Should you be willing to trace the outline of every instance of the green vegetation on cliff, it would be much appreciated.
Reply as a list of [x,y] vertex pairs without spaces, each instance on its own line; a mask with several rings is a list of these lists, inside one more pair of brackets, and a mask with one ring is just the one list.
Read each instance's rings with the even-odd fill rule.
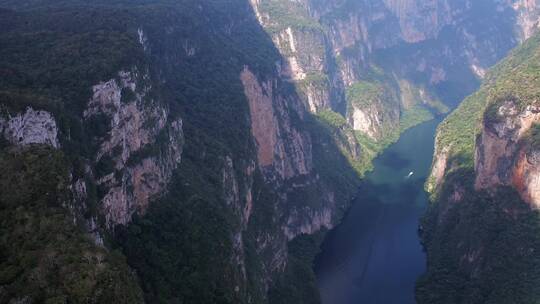
[[[141,70],[166,58],[145,58],[136,34],[142,18],[148,31],[162,33],[165,22],[174,20],[178,31],[197,29],[189,38],[204,37],[206,28],[200,25],[193,13],[199,10],[197,3],[178,3],[174,9],[156,4],[142,7],[103,3],[107,9],[98,6],[78,7],[84,2],[72,1],[54,8],[44,2],[44,9],[17,12],[0,10],[0,21],[8,23],[0,32],[0,82],[1,110],[15,113],[29,106],[53,112],[60,129],[59,137],[66,157],[55,157],[62,152],[53,151],[49,161],[37,147],[32,147],[15,161],[4,153],[1,196],[2,210],[0,260],[0,302],[26,297],[36,302],[59,303],[137,303],[143,301],[143,291],[147,302],[154,303],[184,300],[194,303],[239,303],[230,297],[235,279],[228,277],[230,284],[223,288],[225,265],[231,265],[230,219],[234,216],[225,212],[214,214],[223,204],[215,198],[222,194],[208,190],[221,179],[221,172],[205,175],[214,166],[205,159],[198,159],[197,167],[187,170],[194,175],[186,182],[198,190],[184,191],[174,199],[156,202],[143,219],[137,218],[127,231],[118,227],[118,246],[113,251],[93,245],[91,239],[85,236],[82,227],[73,226],[73,217],[90,209],[95,217],[104,210],[95,199],[104,193],[89,182],[87,206],[71,206],[73,214],[61,207],[69,201],[41,202],[38,198],[46,199],[61,187],[67,187],[68,170],[79,165],[76,176],[84,175],[84,165],[95,156],[93,136],[106,136],[110,128],[108,120],[103,115],[82,123],[82,113],[92,95],[91,86],[115,77],[119,71],[137,66]],[[214,138],[225,138],[238,155],[248,155],[253,147],[246,144],[250,129],[244,121],[236,119],[238,112],[246,114],[247,106],[239,78],[243,65],[230,59],[231,55],[249,54],[248,63],[260,71],[273,64],[278,55],[260,45],[270,45],[264,34],[256,36],[258,28],[254,26],[243,37],[247,47],[243,50],[231,49],[237,41],[222,37],[213,41],[218,47],[210,46],[210,38],[201,48],[215,50],[222,57],[207,53],[203,58],[207,61],[180,60],[184,65],[176,71],[174,82],[181,84],[177,92],[158,90],[158,82],[151,85],[164,96],[151,96],[170,101],[168,108],[175,115],[187,111],[181,106],[186,100],[195,101],[192,111],[198,113],[185,120],[185,128],[191,133],[189,145],[216,160],[226,154],[223,142]],[[95,166],[95,177],[99,178],[115,169],[111,157],[104,157]],[[172,42],[161,35],[163,49],[176,49],[188,58],[183,48],[167,45]],[[51,184],[49,191],[40,187],[41,183],[53,183],[59,178],[63,178],[61,185]],[[208,13],[219,19],[220,9],[218,4]],[[152,151],[140,150],[140,154],[162,152],[151,146]],[[211,200],[196,197],[201,194],[214,194]],[[127,263],[137,272],[138,281],[128,268]],[[184,169],[190,161],[183,155]],[[136,153],[128,162],[135,162]],[[25,183],[19,188],[15,182]],[[149,68],[150,74],[158,70]],[[40,163],[33,157],[37,153]]]
[[330,88],[330,83],[327,75],[317,72],[309,72],[311,73],[307,73],[306,77],[304,79],[297,81],[297,85],[301,92],[299,93],[307,92],[308,88],[313,88],[317,90],[329,90]]
[[[365,80],[359,81],[347,88],[346,97],[349,111],[354,113],[354,109],[360,109],[365,113],[378,118],[373,122],[378,125],[373,126],[376,137],[368,136],[365,132],[358,130],[353,131],[350,126],[353,136],[361,151],[360,156],[350,162],[362,174],[372,169],[372,160],[390,145],[398,140],[401,133],[421,123],[434,119],[434,113],[439,114],[438,109],[431,108],[431,106],[423,104],[418,96],[413,96],[411,101],[412,105],[407,108],[401,105],[400,94],[397,88],[399,86],[390,79],[386,79],[383,73],[373,68],[370,70],[374,80]],[[346,130],[346,126],[340,126],[341,129]],[[324,118],[329,115],[319,115]]]
[[326,233],[321,231],[314,235],[300,235],[289,243],[288,253],[289,257],[289,262],[286,267],[285,274],[279,279],[275,285],[269,292],[269,304],[288,304],[292,303],[299,304],[317,304],[321,302],[318,289],[315,275],[313,271],[315,258],[320,251],[320,246]]
[[491,69],[487,75],[480,89],[475,93],[464,100],[458,108],[445,119],[438,128],[436,145],[439,149],[446,148],[450,149],[450,159],[455,161],[453,167],[460,167],[473,168],[473,163],[475,140],[480,131],[481,122],[485,115],[487,119],[499,103],[507,98],[515,99],[525,105],[540,98],[540,86],[538,85],[540,77],[540,35],[535,35],[515,50],[505,59]]
[[428,121],[434,118],[433,114],[423,106],[415,106],[402,114],[398,128],[391,129],[383,138],[377,140],[365,135],[362,132],[353,130],[341,114],[328,110],[322,111],[317,114],[318,119],[331,135],[343,154],[351,165],[361,177],[369,171],[373,169],[373,160],[386,148],[393,143],[398,140],[401,133],[423,122]]
[[0,151],[0,241],[0,303],[6,303],[12,299],[30,303],[143,303],[142,294],[134,274],[128,268],[124,257],[118,251],[109,251],[95,244],[91,237],[85,234],[82,229],[74,224],[73,215],[68,207],[70,203],[70,193],[68,189],[69,177],[66,160],[62,153],[49,148],[35,146],[24,150],[12,149]]
[[399,127],[401,133],[417,125],[435,118],[434,114],[428,109],[422,105],[416,105],[412,107],[403,111],[400,118]]
[[[64,152],[40,146],[17,149],[8,147],[7,143],[0,144],[0,210],[0,304],[16,299],[22,302],[43,303],[142,303],[143,299],[136,277],[129,268],[122,253],[94,244],[94,240],[86,234],[83,222],[91,218],[86,212],[92,210],[95,203],[96,189],[89,184],[87,206],[71,205],[70,176],[80,179],[82,159],[89,154],[92,144],[89,139],[103,129],[103,125],[97,122],[86,130],[79,118],[91,95],[91,85],[113,77],[117,72],[140,59],[136,38],[126,32],[126,25],[129,21],[124,12],[111,12],[101,13],[97,10],[41,10],[18,12],[0,9],[0,99],[0,115],[22,111],[28,106],[52,112],[56,119]],[[64,140],[64,134],[69,134],[69,140]]]
[[[271,290],[297,299],[288,282],[294,282],[299,290],[315,291],[311,262],[312,247],[291,245],[292,261],[282,276],[274,269],[265,269],[276,257],[286,241],[283,231],[287,213],[307,207],[320,209],[325,194],[335,192],[335,220],[342,215],[359,179],[323,125],[307,114],[301,119],[295,109],[295,87],[279,78],[274,64],[281,59],[268,36],[256,22],[247,1],[97,1],[90,4],[80,1],[6,1],[0,4],[29,10],[17,11],[0,10],[0,87],[1,109],[15,113],[29,106],[50,111],[57,120],[62,151],[50,151],[52,159],[42,156],[39,147],[30,147],[19,161],[6,152],[0,161],[6,171],[1,175],[2,231],[0,253],[0,302],[29,295],[38,302],[63,303],[136,303],[144,300],[148,303],[222,303],[265,302],[265,284],[281,282]],[[72,220],[81,210],[103,218],[104,207],[98,203],[104,192],[91,181],[115,170],[115,162],[107,156],[94,165],[97,137],[106,137],[111,126],[104,114],[85,121],[82,114],[92,94],[91,86],[114,78],[119,71],[133,68],[148,72],[155,99],[164,102],[171,119],[181,117],[186,138],[180,166],[173,176],[169,191],[150,204],[146,214],[136,216],[128,227],[114,227],[114,240],[106,239],[105,247],[96,246]],[[313,174],[285,182],[282,188],[275,189],[258,168],[253,169],[256,151],[251,132],[249,109],[240,75],[247,66],[261,82],[276,82],[276,93],[287,99],[283,107],[293,126],[307,142],[313,141]],[[23,200],[25,191],[43,199],[68,186],[69,170],[78,179],[88,174],[88,206],[69,206],[74,215],[64,209],[63,200],[42,202],[44,211]],[[237,207],[232,205],[224,198],[223,170],[226,157],[233,160],[233,172],[239,188]],[[127,164],[137,163],[144,156],[161,153],[163,138],[157,137],[158,143],[132,154]],[[248,190],[254,194],[252,214],[246,228],[241,224]],[[328,79],[312,72],[307,78],[310,85],[321,87],[328,84]],[[144,54],[137,32],[143,29],[151,50]],[[318,27],[299,19],[284,25],[313,29]],[[260,238],[269,238],[273,248],[261,248]],[[25,185],[10,189],[10,177]],[[281,192],[288,194],[287,205],[282,201]],[[40,189],[40,182],[46,182],[49,190]],[[294,189],[301,183],[307,183],[303,190]],[[124,100],[134,92],[124,91]],[[99,231],[107,237],[102,222]],[[7,143],[1,140],[0,147],[6,149]]]
[[[447,171],[442,184],[435,190],[433,177],[428,183],[428,189],[433,191],[432,196],[434,200],[422,222],[422,239],[428,255],[428,270],[417,284],[417,299],[419,304],[481,304],[485,303],[502,304],[512,303],[519,304],[540,303],[540,217],[540,213],[522,200],[515,189],[502,186],[480,191],[475,189],[474,157],[476,140],[482,128],[491,125],[501,119],[497,113],[502,103],[509,101],[518,105],[520,112],[525,107],[536,103],[540,97],[540,35],[535,35],[511,53],[507,58],[491,69],[479,90],[468,98],[439,126],[436,143],[438,156],[444,151],[448,152]],[[533,145],[538,142],[538,126],[533,126],[526,136]]]
[[[186,188],[185,183],[196,183],[197,175],[193,170],[194,176],[179,176],[171,186],[170,195],[165,199],[153,203],[144,217],[136,216],[128,227],[118,227],[117,238],[131,267],[137,270],[147,303],[240,303],[234,294],[235,280],[233,266],[230,261],[232,252],[232,241],[229,234],[233,214],[215,199],[218,195],[210,185],[195,185]],[[201,198],[193,191],[196,186],[204,186],[210,195]]]
[[[454,171],[447,176],[437,203],[431,207],[423,219],[421,236],[428,255],[428,270],[417,282],[417,300],[419,304],[509,304],[533,304],[540,303],[540,234],[540,212],[531,210],[529,206],[519,198],[519,194],[510,188],[496,189],[495,193],[477,192],[474,188],[474,172],[470,169],[460,169]],[[456,196],[460,200],[455,203]]]
[[15,110],[20,110],[28,106],[49,109],[65,108],[80,114],[91,96],[91,87],[100,81],[113,78],[120,70],[128,68],[142,58],[136,38],[128,32],[128,24],[133,22],[133,18],[124,11],[101,12],[94,8],[89,8],[84,12],[68,8],[64,10],[51,10],[24,12],[0,10],[0,18],[10,22],[9,26],[0,31],[0,93],[4,96],[1,104]]
[[347,88],[346,94],[346,98],[349,102],[359,106],[370,106],[379,99],[383,99],[390,90],[386,88],[381,84],[377,82],[359,81]]
[[318,113],[317,117],[320,124],[326,131],[329,136],[336,144],[339,148],[341,152],[345,157],[352,168],[361,176],[362,176],[370,170],[372,169],[372,162],[377,153],[379,153],[374,151],[382,151],[377,142],[372,140],[353,130],[341,114],[329,110],[325,110]]
[[299,2],[279,0],[260,1],[260,9],[263,14],[268,14],[271,20],[268,29],[272,32],[279,32],[289,27],[296,29],[307,30],[322,30],[322,26],[314,19],[309,16],[308,9],[303,4]]
[[[438,100],[414,84],[403,79],[389,77],[377,65],[372,65],[364,71],[365,75],[363,79],[354,83],[346,89],[346,98],[350,121],[355,119],[354,112],[358,110],[362,111],[364,116],[369,117],[370,125],[366,127],[371,129],[371,135],[362,130],[354,130],[354,137],[362,150],[360,159],[356,159],[355,166],[362,174],[372,168],[371,161],[387,147],[398,140],[401,134],[408,129],[432,119],[436,116],[447,112],[447,107]],[[364,124],[369,123],[364,120]]]

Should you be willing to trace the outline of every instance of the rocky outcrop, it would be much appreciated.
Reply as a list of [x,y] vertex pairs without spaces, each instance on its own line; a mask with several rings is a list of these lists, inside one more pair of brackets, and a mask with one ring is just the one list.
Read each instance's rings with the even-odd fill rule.
[[512,7],[516,12],[517,18],[517,26],[520,40],[523,41],[531,37],[534,32],[539,28],[540,24],[540,11],[539,2],[537,5],[537,0],[514,0]]
[[56,122],[52,114],[46,111],[35,111],[30,107],[23,113],[19,113],[14,116],[9,115],[5,118],[0,117],[0,134],[13,145],[24,146],[34,144],[43,144],[51,146],[59,149],[58,130]]
[[524,201],[530,203],[535,209],[540,209],[540,151],[535,149],[536,150],[520,151],[518,156],[512,178],[512,184],[519,193]]
[[291,210],[287,220],[286,226],[284,226],[284,232],[288,240],[292,240],[297,236],[303,234],[313,234],[324,228],[327,229],[334,227],[335,223],[336,204],[333,192],[328,192],[324,200],[326,203],[322,209],[318,210],[314,210],[306,207],[302,210],[295,209]]
[[312,29],[308,30],[293,29],[291,26],[273,35],[274,43],[282,50],[288,63],[289,64],[282,68],[283,75],[297,81],[306,79],[308,73],[321,72],[325,70],[325,46],[324,37],[321,31]]
[[142,28],[138,28],[137,32],[140,45],[142,46],[144,51],[147,52],[149,51],[149,47],[148,38]]
[[180,162],[182,151],[183,139],[182,120],[169,117],[167,109],[156,100],[152,99],[149,94],[152,89],[148,83],[148,76],[135,70],[127,72],[123,71],[118,74],[119,79],[112,79],[93,87],[93,95],[84,114],[86,120],[102,117],[111,128],[106,135],[97,139],[99,148],[95,156],[97,166],[109,172],[98,172],[97,184],[108,189],[101,202],[107,225],[125,224],[129,222],[133,213],[137,211],[144,212],[150,200],[155,196],[160,194],[165,190],[173,172]]
[[479,190],[491,190],[501,186],[512,186],[519,192],[523,200],[535,207],[540,208],[540,191],[538,159],[539,153],[537,146],[530,142],[534,140],[531,134],[532,130],[540,121],[540,108],[535,105],[528,105],[522,111],[517,100],[513,99],[506,99],[500,104],[492,105],[491,116],[486,115],[481,134],[476,145],[475,168],[476,175],[475,188]]
[[[381,91],[378,95],[369,99],[366,95],[366,100],[362,103],[358,103],[352,102],[350,107],[348,120],[354,131],[359,131],[376,141],[383,139],[390,132],[399,127],[400,113],[400,108],[399,101],[389,92],[385,92]],[[392,89],[382,88],[380,89],[389,91]]]
[[376,139],[378,137],[376,132],[382,123],[379,117],[377,112],[373,112],[356,107],[355,106],[352,115],[352,126],[354,130],[360,131],[365,134],[372,138]]
[[429,193],[433,193],[437,191],[442,184],[445,176],[447,172],[448,168],[449,147],[439,148],[438,145],[435,149],[431,171],[428,181],[426,185],[426,189]]
[[475,170],[477,174],[475,185],[477,189],[483,189],[494,188],[506,184],[510,181],[513,164],[513,159],[518,149],[518,144],[521,126],[517,118],[519,111],[513,101],[506,101],[497,109],[496,117],[493,118],[497,120],[493,122],[485,118],[483,129],[477,144],[475,160]]

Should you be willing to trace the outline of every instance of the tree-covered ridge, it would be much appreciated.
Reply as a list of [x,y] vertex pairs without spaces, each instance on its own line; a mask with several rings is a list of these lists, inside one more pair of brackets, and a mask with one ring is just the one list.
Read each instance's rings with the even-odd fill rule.
[[94,7],[82,9],[69,6],[63,9],[49,8],[27,11],[0,10],[1,19],[9,25],[0,30],[0,115],[4,117],[23,111],[28,107],[38,110],[45,110],[54,114],[59,130],[59,139],[66,152],[66,159],[81,164],[96,148],[93,142],[94,136],[101,136],[111,127],[102,120],[82,121],[81,116],[92,95],[92,86],[118,76],[118,71],[129,70],[136,65],[144,66],[143,54],[138,41],[133,15],[126,10],[114,9],[103,11]]
[[72,8],[48,9],[23,12],[0,9],[0,119],[22,112],[28,107],[51,112],[55,118],[63,151],[37,146],[15,149],[2,140],[0,147],[0,161],[2,165],[0,197],[1,211],[1,263],[0,302],[19,301],[31,303],[109,303],[143,303],[143,296],[137,280],[120,251],[112,251],[95,243],[101,243],[89,235],[84,222],[97,214],[94,208],[98,190],[90,180],[87,188],[88,200],[86,207],[77,205],[73,199],[73,182],[84,175],[85,160],[94,148],[90,139],[106,126],[82,123],[80,116],[92,94],[91,86],[114,77],[119,70],[130,67],[142,59],[135,33],[128,30],[130,19],[126,11],[110,11],[103,13],[96,9],[80,10]]
[[360,81],[353,84],[347,88],[346,94],[346,98],[350,103],[361,106],[367,106],[371,105],[374,101],[374,99],[380,99],[385,98],[384,93],[388,94],[388,88],[385,88],[381,83],[375,82],[364,81]]
[[[51,9],[27,12],[0,11],[3,20],[9,21],[9,25],[0,32],[0,39],[2,43],[0,64],[2,76],[0,86],[5,94],[33,94],[48,100],[50,107],[61,107],[82,110],[91,96],[91,86],[101,81],[113,78],[119,70],[128,68],[137,62],[137,58],[141,59],[141,53],[134,32],[130,32],[133,26],[133,18],[124,11],[116,10],[102,12],[94,7],[83,11],[70,7],[62,10]],[[17,103],[8,105],[20,108],[25,104]],[[46,107],[46,104],[29,104],[38,107]]]
[[[524,202],[517,190],[509,186],[493,186],[486,190],[475,189],[476,172],[474,167],[476,143],[482,127],[488,127],[499,118],[497,112],[503,101],[513,101],[521,112],[527,106],[536,104],[539,98],[540,68],[540,35],[537,34],[509,54],[507,58],[491,69],[479,91],[467,98],[438,128],[436,157],[441,157],[448,162],[443,182],[434,188],[434,177],[426,184],[433,195],[433,202],[421,223],[421,237],[428,256],[428,270],[417,283],[417,299],[420,304],[437,303],[465,303],[469,304],[492,303],[512,303],[521,304],[540,303],[540,212]],[[537,148],[538,138],[538,126],[533,126],[516,145],[525,144]]]
[[489,71],[480,89],[472,95],[466,98],[457,109],[444,120],[438,128],[436,145],[439,149],[448,149],[452,168],[466,167],[473,168],[475,142],[480,130],[481,123],[485,113],[490,113],[488,107],[496,107],[499,100],[511,95],[523,105],[529,104],[540,97],[540,88],[538,84],[540,80],[540,35],[537,34],[529,39],[521,46],[516,49],[506,58]]
[[127,266],[125,258],[119,251],[110,251],[94,244],[94,240],[84,232],[83,228],[74,223],[73,215],[65,207],[70,204],[69,177],[67,161],[62,153],[49,148],[36,146],[28,150],[8,149],[0,152],[0,239],[0,303],[6,303],[14,299],[27,303],[143,303],[142,292],[133,273]]

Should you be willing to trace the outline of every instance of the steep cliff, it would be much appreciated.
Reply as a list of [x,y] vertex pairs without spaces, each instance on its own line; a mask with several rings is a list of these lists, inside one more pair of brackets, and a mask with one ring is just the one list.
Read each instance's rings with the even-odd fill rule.
[[489,72],[480,90],[465,100],[462,105],[439,126],[432,176],[427,186],[432,193],[433,203],[422,224],[422,236],[428,256],[428,273],[418,282],[418,303],[534,303],[540,298],[539,277],[540,224],[538,215],[538,164],[537,160],[538,114],[538,85],[540,46],[540,35],[534,35]]
[[[74,249],[68,257],[54,255],[49,258],[52,264],[65,264],[62,260],[83,255],[98,261],[92,275],[79,290],[69,287],[57,293],[25,291],[22,287],[32,266],[12,261],[12,254],[0,255],[2,265],[16,265],[16,269],[7,267],[0,280],[0,303],[23,299],[28,302],[51,301],[59,297],[95,302],[105,295],[112,301],[138,302],[143,292],[145,302],[236,303],[259,303],[267,301],[267,291],[282,289],[276,283],[289,266],[288,244],[298,236],[331,228],[346,209],[358,183],[358,177],[334,140],[326,124],[311,115],[289,79],[303,76],[298,71],[282,69],[285,61],[258,22],[254,11],[247,1],[136,1],[127,5],[123,1],[87,3],[73,0],[60,3],[49,1],[1,1],[0,6],[13,10],[0,10],[3,27],[0,38],[0,92],[2,99],[0,121],[1,146],[6,162],[23,152],[30,156],[20,159],[21,167],[44,149],[52,155],[61,154],[62,182],[49,185],[67,197],[57,199],[54,208],[63,215],[50,229],[62,226],[82,240],[70,243]],[[17,237],[17,222],[2,216],[2,231],[11,231],[1,245],[10,253],[17,250],[6,242]],[[60,279],[71,283],[74,275],[82,273],[77,267],[60,272]],[[15,212],[10,196],[2,200],[2,208]],[[59,242],[52,242],[43,252],[59,250]],[[20,176],[25,185],[35,182],[29,175]],[[111,291],[110,281],[127,283]],[[33,221],[53,219],[36,213]],[[52,266],[42,275],[57,275]],[[44,190],[28,197],[29,201],[43,194]],[[16,168],[7,167],[6,180]],[[43,233],[55,236],[45,225]],[[47,202],[36,201],[41,207],[46,208]]]
[[[65,19],[67,12],[51,12],[51,16],[41,12],[23,13],[1,10],[0,17],[7,25],[2,27],[0,37],[1,67],[0,160],[3,169],[0,175],[1,240],[0,275],[0,303],[72,302],[111,303],[120,298],[127,302],[143,303],[143,293],[133,272],[120,252],[105,247],[103,229],[98,219],[100,206],[95,204],[97,193],[93,176],[93,159],[87,158],[93,145],[89,137],[108,131],[99,124],[90,126],[83,123],[82,106],[90,101],[91,84],[107,77],[114,77],[112,70],[119,70],[125,57],[116,53],[129,50],[131,45],[124,40],[125,36],[112,31],[107,35],[90,35],[99,31],[81,15],[80,24],[71,19],[58,23],[54,21]],[[69,32],[62,28],[71,22],[74,30]]]
[[536,26],[537,7],[534,2],[511,1],[448,1],[444,0],[426,1],[409,0],[401,1],[328,1],[307,0],[297,1],[268,0],[251,0],[252,5],[260,23],[267,31],[285,59],[281,67],[282,74],[294,82],[305,105],[312,112],[324,116],[327,111],[333,111],[344,117],[354,136],[350,137],[336,129],[337,138],[348,138],[348,145],[360,147],[363,152],[357,157],[350,151],[344,150],[353,165],[362,173],[369,169],[372,158],[389,144],[397,139],[401,131],[445,112],[477,87],[478,82],[485,76],[485,70],[500,59],[520,40],[529,36]]
[[540,18],[537,1],[535,0],[517,0],[513,1],[512,8],[516,11],[517,15],[517,19],[518,31],[521,40],[525,40],[531,37],[540,25]]
[[[135,69],[131,72],[120,71],[115,79],[92,86],[92,96],[83,114],[84,120],[90,122],[100,119],[111,128],[104,134],[94,138],[97,149],[95,155],[97,186],[102,188],[105,193],[99,204],[104,208],[105,220],[108,226],[128,223],[133,213],[137,211],[144,212],[151,197],[165,191],[173,172],[180,162],[183,142],[182,120],[178,118],[168,122],[168,110],[151,96],[150,76],[141,74]],[[159,154],[154,153],[159,148]]]

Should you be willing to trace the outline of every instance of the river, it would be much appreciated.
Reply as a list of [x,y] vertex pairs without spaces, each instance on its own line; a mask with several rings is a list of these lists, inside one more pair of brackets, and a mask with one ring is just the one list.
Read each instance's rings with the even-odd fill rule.
[[367,175],[351,208],[340,225],[330,232],[322,245],[322,251],[316,261],[315,269],[323,304],[415,304],[414,289],[416,280],[425,270],[426,258],[421,246],[418,234],[419,219],[425,211],[428,201],[427,195],[424,190],[424,183],[429,173],[432,160],[435,130],[440,120],[436,119],[419,125],[406,131],[397,142],[384,151],[374,162],[374,170]]

